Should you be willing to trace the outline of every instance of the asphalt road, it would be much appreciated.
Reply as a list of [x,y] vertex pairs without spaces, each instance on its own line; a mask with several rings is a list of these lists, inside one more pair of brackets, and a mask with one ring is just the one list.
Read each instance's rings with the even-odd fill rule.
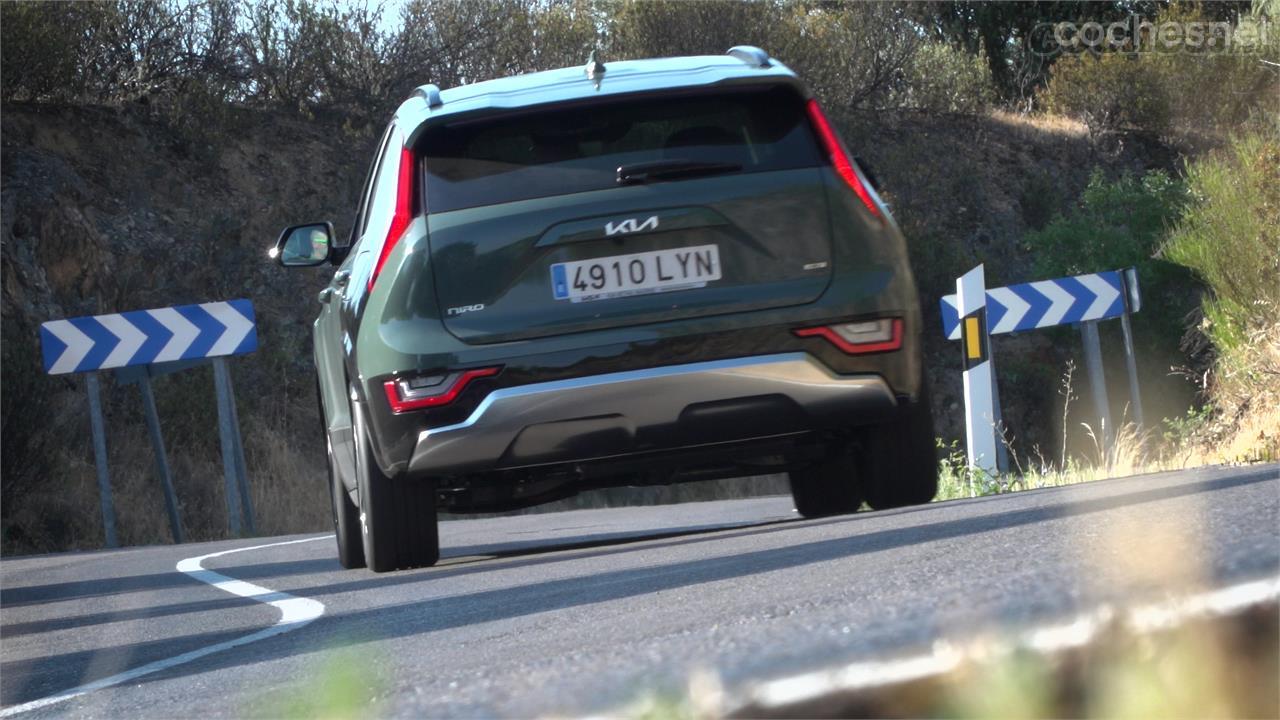
[[[680,691],[697,670],[713,669],[730,691],[779,676],[927,649],[937,640],[1032,627],[1108,602],[1128,603],[1280,575],[1280,465],[1182,471],[822,520],[800,520],[786,497],[448,522],[441,529],[445,558],[435,568],[382,575],[339,569],[331,538],[250,550],[205,560],[205,569],[323,605],[323,616],[292,632],[250,642],[17,716],[121,717],[276,715],[298,704],[346,699],[371,715],[454,716],[525,716],[609,711],[648,691]],[[261,631],[281,619],[276,607],[234,595],[174,569],[183,558],[299,538],[245,540],[0,560],[0,704],[7,709],[152,663]]]

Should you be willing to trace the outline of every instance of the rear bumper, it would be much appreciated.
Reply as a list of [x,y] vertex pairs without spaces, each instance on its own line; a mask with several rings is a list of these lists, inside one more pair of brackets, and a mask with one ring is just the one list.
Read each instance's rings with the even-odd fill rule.
[[464,422],[421,430],[407,467],[412,474],[454,475],[587,460],[633,453],[777,436],[874,421],[893,412],[897,402],[894,393],[879,374],[837,375],[807,353],[795,352],[643,369],[516,386],[491,391]]

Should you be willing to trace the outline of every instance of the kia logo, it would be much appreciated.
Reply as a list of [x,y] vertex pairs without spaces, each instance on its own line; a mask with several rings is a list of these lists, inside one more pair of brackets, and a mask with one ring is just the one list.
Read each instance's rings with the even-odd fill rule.
[[631,218],[615,223],[606,223],[605,228],[606,236],[612,236],[618,234],[632,233],[644,230],[657,230],[659,222],[657,216],[652,216],[642,222],[635,218]]

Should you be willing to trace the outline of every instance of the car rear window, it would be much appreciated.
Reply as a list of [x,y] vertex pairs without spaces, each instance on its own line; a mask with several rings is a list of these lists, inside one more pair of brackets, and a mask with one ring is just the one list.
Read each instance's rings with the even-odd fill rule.
[[749,173],[817,166],[821,158],[807,123],[803,99],[791,88],[775,87],[622,98],[588,104],[556,106],[489,119],[451,123],[429,129],[419,148],[426,161],[428,211],[435,212],[616,187],[619,166],[660,161],[686,161],[741,166],[736,172]]

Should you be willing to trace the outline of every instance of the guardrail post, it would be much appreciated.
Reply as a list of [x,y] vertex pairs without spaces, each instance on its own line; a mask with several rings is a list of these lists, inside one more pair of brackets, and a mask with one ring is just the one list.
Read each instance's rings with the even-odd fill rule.
[[86,373],[86,386],[89,403],[92,438],[106,546],[110,548],[118,547],[113,502],[108,469],[108,460],[100,397],[100,387],[97,373]]
[[143,401],[146,422],[156,461],[157,472],[160,477],[174,542],[179,544],[184,542],[176,495],[173,485],[164,445],[149,375],[143,373],[138,382]]
[[999,473],[996,429],[998,418],[993,390],[994,378],[989,357],[989,338],[986,314],[986,294],[983,265],[979,265],[957,280],[957,305],[959,317],[964,370],[962,375],[966,410],[966,441],[968,465],[994,476]]

